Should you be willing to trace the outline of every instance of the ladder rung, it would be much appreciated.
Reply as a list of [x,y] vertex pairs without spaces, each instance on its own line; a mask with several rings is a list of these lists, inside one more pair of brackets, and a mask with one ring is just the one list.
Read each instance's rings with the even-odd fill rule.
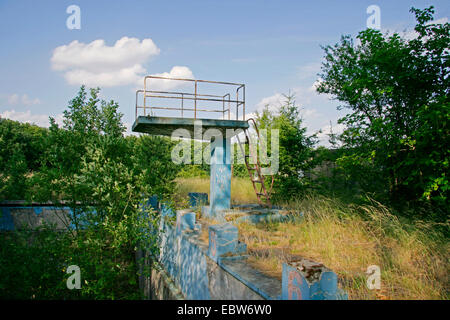
[[[250,173],[250,180],[252,181],[255,193],[256,193],[259,203],[264,206],[272,207],[270,199],[271,194],[267,192],[264,186],[264,178],[261,174],[259,165],[257,163],[255,167],[251,167],[247,160],[251,155],[249,154],[244,156],[246,166],[248,171],[253,170],[257,171],[259,177],[256,177],[254,174]],[[245,144],[250,144],[250,139],[248,134],[247,136],[247,131],[243,131],[245,132]],[[253,183],[261,183],[260,192],[258,192],[257,187]],[[253,119],[258,136],[259,138],[259,133],[256,122]],[[250,124],[250,119],[246,121]]]

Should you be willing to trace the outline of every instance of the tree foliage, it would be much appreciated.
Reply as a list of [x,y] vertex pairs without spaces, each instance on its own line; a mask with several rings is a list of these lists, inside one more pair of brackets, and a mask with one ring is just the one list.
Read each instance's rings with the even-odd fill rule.
[[[167,198],[173,191],[177,167],[171,160],[171,142],[166,138],[145,136],[141,137],[124,136],[125,128],[116,101],[107,102],[98,98],[99,89],[90,89],[89,94],[83,86],[76,97],[70,101],[60,128],[53,118],[49,130],[3,120],[0,127],[1,141],[7,146],[1,149],[2,158],[7,159],[2,166],[1,177],[8,183],[1,186],[2,198],[10,200],[12,195],[31,201],[51,202],[56,206],[71,208],[71,227],[64,233],[53,233],[50,225],[37,232],[19,232],[1,238],[3,249],[0,261],[9,260],[2,265],[1,273],[15,272],[30,275],[21,284],[15,283],[18,278],[0,280],[0,288],[11,298],[85,298],[106,299],[139,298],[137,264],[135,258],[137,246],[153,257],[158,253],[157,235],[154,231],[158,224],[159,218],[158,213],[143,205],[148,197],[156,194],[161,198]],[[65,285],[65,268],[73,264],[81,268],[82,284],[81,290],[69,291]],[[17,186],[27,186],[20,192],[16,192]],[[30,155],[28,146],[37,146]],[[24,288],[16,291],[13,286],[20,285]],[[47,266],[44,272],[39,264]],[[30,254],[36,255],[28,261]]]
[[25,123],[23,124],[7,119],[0,119],[0,200],[10,200],[23,199],[25,195],[27,187],[26,183],[27,179],[26,175],[39,169],[40,163],[40,157],[48,132],[46,129]]
[[256,120],[258,128],[267,130],[267,139],[271,142],[271,130],[275,129],[279,130],[279,171],[275,174],[274,189],[274,196],[276,200],[286,200],[297,197],[309,187],[309,180],[305,178],[305,173],[310,169],[313,164],[312,157],[312,148],[316,142],[315,136],[307,136],[300,113],[300,107],[296,104],[294,94],[284,95],[284,100],[278,110],[271,110],[267,105],[262,112],[257,114]]
[[333,46],[324,47],[325,55],[318,92],[330,94],[342,103],[341,108],[348,108],[351,112],[339,121],[348,127],[340,137],[344,147],[351,151],[340,161],[347,161],[352,166],[365,164],[384,177],[388,183],[386,192],[397,201],[423,201],[445,206],[448,200],[448,175],[450,152],[449,126],[450,108],[448,96],[449,90],[449,66],[450,23],[438,24],[433,23],[433,7],[422,10],[412,8],[411,12],[415,14],[417,22],[415,29],[417,37],[410,40],[401,37],[397,34],[384,35],[379,31],[371,29],[364,30],[358,34],[356,44],[350,36],[343,36],[340,42]]

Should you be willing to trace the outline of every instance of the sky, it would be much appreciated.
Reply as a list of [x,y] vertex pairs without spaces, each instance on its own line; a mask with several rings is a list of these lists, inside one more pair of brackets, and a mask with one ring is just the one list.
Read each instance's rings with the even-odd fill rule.
[[[314,90],[324,53],[322,46],[336,44],[342,35],[355,35],[367,27],[367,9],[371,4],[380,7],[380,27],[383,32],[411,32],[414,26],[414,17],[409,11],[410,7],[422,8],[435,5],[435,19],[446,22],[450,14],[450,1],[365,0],[267,1],[240,0],[204,1],[138,1],[90,0],[82,1],[43,1],[0,0],[0,117],[47,126],[49,116],[61,121],[63,112],[83,83],[88,87],[101,87],[101,98],[118,101],[125,125],[130,128],[134,120],[135,90],[142,88],[144,75],[156,75],[242,83],[246,85],[246,113],[253,113],[267,105],[275,108],[283,99],[283,94],[290,92],[295,95],[309,133],[320,131],[321,143],[326,145],[326,134],[330,129],[330,120],[335,132],[344,129],[336,123],[347,111],[337,111],[338,102],[325,95],[318,95]],[[68,29],[67,20],[73,24],[72,10],[66,11],[72,4],[80,8],[79,29]],[[179,89],[162,85],[161,89]]]

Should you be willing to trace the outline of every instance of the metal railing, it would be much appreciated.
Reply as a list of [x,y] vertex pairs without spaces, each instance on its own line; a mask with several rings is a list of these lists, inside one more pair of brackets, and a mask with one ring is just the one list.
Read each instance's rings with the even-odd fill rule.
[[[135,117],[137,118],[139,114],[139,109],[142,109],[144,117],[148,115],[153,116],[153,110],[163,110],[180,111],[181,118],[184,118],[186,112],[193,112],[196,120],[198,112],[205,112],[222,113],[223,119],[226,119],[226,114],[229,121],[231,116],[231,108],[235,107],[236,120],[245,120],[245,85],[236,83],[213,81],[189,79],[173,78],[157,76],[146,76],[144,79],[144,89],[136,91]],[[163,91],[152,90],[148,85],[148,79],[168,80],[189,82],[194,84],[193,92]],[[203,94],[199,92],[199,84],[201,83],[222,85],[235,87],[236,100],[231,100],[231,93],[227,93],[223,95]],[[170,107],[153,104],[154,99],[173,99],[180,100],[180,107]],[[212,109],[203,105],[202,107],[202,102],[215,102],[221,105],[221,109]],[[193,106],[185,106],[185,101],[193,101]],[[143,104],[139,106],[139,97],[142,96]],[[239,111],[241,105],[242,107],[242,117],[239,116]]]

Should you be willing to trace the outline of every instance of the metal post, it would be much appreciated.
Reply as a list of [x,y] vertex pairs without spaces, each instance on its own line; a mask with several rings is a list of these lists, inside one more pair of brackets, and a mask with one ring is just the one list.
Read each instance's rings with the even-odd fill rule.
[[196,119],[197,109],[197,80],[195,80],[195,93],[194,108],[194,119]]
[[238,120],[239,116],[238,118],[239,111],[238,113],[239,101],[239,87],[236,91],[236,120]]
[[181,93],[181,98],[182,96],[181,103],[181,116],[183,119],[183,113],[184,109],[183,111],[184,105],[184,95],[185,94]]
[[146,116],[146,79],[147,79],[145,76],[144,81],[144,97],[143,102],[144,112],[144,116]]
[[245,85],[243,85],[243,119],[245,122]]
[[135,112],[135,119],[136,121],[137,117],[138,111],[137,113],[138,105],[138,95],[139,91],[136,91],[136,97]]
[[228,94],[228,120],[230,120],[230,107],[231,109],[230,102],[230,94]]
[[231,109],[230,103],[231,95],[228,93],[227,92],[228,98],[228,120],[230,120],[230,107]]

